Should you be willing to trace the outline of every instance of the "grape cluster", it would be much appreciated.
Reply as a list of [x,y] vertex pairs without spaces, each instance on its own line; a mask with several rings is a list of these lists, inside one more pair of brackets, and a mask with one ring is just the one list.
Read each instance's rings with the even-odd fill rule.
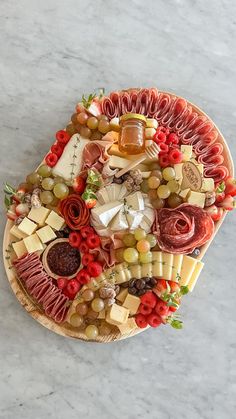
[[90,116],[85,110],[78,113],[74,113],[71,118],[71,123],[66,127],[66,131],[70,136],[76,133],[80,133],[84,138],[88,138],[92,140],[99,140],[108,132],[115,128],[110,123],[106,115],[100,115],[96,117],[94,116]]

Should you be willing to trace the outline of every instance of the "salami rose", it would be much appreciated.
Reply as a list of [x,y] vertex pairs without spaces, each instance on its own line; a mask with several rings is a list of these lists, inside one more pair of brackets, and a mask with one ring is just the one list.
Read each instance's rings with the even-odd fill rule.
[[163,208],[156,211],[156,219],[153,226],[153,233],[156,235],[159,247],[164,251],[177,254],[184,253],[191,253],[195,248],[203,245],[210,239],[214,231],[214,223],[206,211],[199,207],[185,203],[175,209]]
[[79,195],[74,194],[70,195],[61,201],[60,206],[60,210],[62,215],[65,220],[66,224],[74,231],[75,230],[79,230],[84,226],[88,225],[89,221],[89,211],[85,203]]

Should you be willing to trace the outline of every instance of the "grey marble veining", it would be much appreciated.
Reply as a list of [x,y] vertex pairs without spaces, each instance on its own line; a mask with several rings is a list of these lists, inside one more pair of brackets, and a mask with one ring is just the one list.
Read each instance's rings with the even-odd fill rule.
[[[236,3],[232,0],[164,0],[96,1],[69,0],[65,1],[47,0],[0,0],[0,113],[1,129],[0,172],[1,184],[6,180],[15,185],[36,166],[46,152],[56,130],[64,126],[81,94],[103,85],[107,91],[133,86],[156,86],[161,89],[175,92],[198,104],[212,117],[224,134],[236,161],[235,134],[236,130],[235,89],[235,71]],[[181,311],[186,325],[181,332],[167,327],[148,331],[129,340],[107,345],[86,344],[57,336],[34,321],[22,308],[11,291],[2,266],[0,277],[0,419],[78,418],[127,419],[231,419],[235,418],[236,382],[235,350],[236,346],[235,317],[235,214],[230,213],[205,258],[206,265],[194,292],[184,300]],[[5,218],[1,209],[1,235],[4,228]]]

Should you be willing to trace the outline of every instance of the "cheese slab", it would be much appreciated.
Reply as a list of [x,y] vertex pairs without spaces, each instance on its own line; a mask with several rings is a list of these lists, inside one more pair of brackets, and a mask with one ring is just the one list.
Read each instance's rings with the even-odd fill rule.
[[197,282],[199,276],[204,266],[204,263],[200,261],[197,261],[197,263],[187,285],[190,292],[192,292]]
[[27,237],[27,234],[26,234],[20,230],[19,229],[15,224],[14,224],[10,230],[10,234],[19,239],[23,239],[23,238]]
[[115,216],[112,220],[109,226],[113,231],[118,231],[123,230],[129,228],[129,225],[124,211],[120,210]]
[[109,202],[110,201],[108,193],[108,189],[105,187],[103,188],[101,188],[96,194],[97,198],[99,203],[103,205],[104,204]]
[[50,210],[49,209],[42,206],[38,208],[31,208],[31,209],[28,215],[28,218],[36,223],[40,226],[43,226],[45,223],[45,221],[48,216],[50,212]]
[[180,285],[183,286],[188,285],[190,279],[192,275],[197,264],[197,259],[193,258],[190,256],[184,255],[183,258],[180,275]]
[[19,241],[15,243],[12,243],[12,245],[14,252],[15,252],[18,259],[22,257],[24,254],[28,253],[28,252],[23,240]]
[[138,212],[130,210],[128,210],[126,214],[126,217],[129,229],[132,230],[133,230],[139,227],[144,216],[145,215],[141,212]]
[[54,211],[51,211],[49,215],[45,221],[45,223],[54,229],[58,231],[62,229],[62,228],[65,224],[65,220]]
[[29,236],[35,232],[37,228],[37,224],[30,220],[29,220],[26,216],[18,226],[18,229],[22,232],[28,236]]
[[163,252],[162,255],[163,273],[163,278],[167,280],[171,280],[172,272],[173,263],[174,255],[172,254]]
[[140,211],[144,210],[144,200],[141,192],[137,191],[139,192],[135,192],[129,195],[125,198],[125,203],[127,207],[127,210],[133,210]]

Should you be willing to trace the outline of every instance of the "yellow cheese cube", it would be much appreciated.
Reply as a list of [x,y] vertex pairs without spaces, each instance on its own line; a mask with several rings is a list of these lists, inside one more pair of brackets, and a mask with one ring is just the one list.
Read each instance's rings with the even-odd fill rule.
[[175,164],[174,166],[175,174],[175,178],[178,182],[181,181],[182,181],[183,175],[182,173],[183,163],[178,163],[180,164]]
[[215,187],[214,183],[214,179],[212,178],[203,178],[202,180],[202,184],[201,191],[204,192],[210,192],[214,191],[214,187]]
[[43,250],[43,246],[37,234],[32,234],[34,235],[30,235],[30,236],[23,239],[25,246],[28,252],[31,253]]
[[19,241],[15,243],[12,243],[12,247],[13,247],[15,254],[16,252],[17,258],[23,257],[22,256],[27,253],[27,249],[25,245],[23,240]]
[[119,302],[123,303],[128,293],[128,288],[123,288],[116,297],[116,298]]
[[45,223],[45,221],[48,216],[50,212],[50,210],[42,206],[39,208],[32,208],[29,213],[28,216],[29,219],[37,223],[40,227],[44,225]]
[[204,264],[203,262],[199,261],[197,261],[197,263],[192,274],[190,279],[188,283],[188,288],[190,292],[192,292],[195,286],[199,276],[203,268]]
[[35,232],[37,228],[37,224],[30,220],[29,220],[26,216],[18,226],[18,229],[22,232],[29,236]]
[[192,275],[194,270],[197,263],[197,259],[193,258],[190,256],[184,255],[180,274],[181,279],[180,280],[180,285],[183,286],[188,285],[188,283]]
[[42,243],[46,243],[56,238],[57,237],[53,230],[52,229],[48,224],[47,226],[43,227],[40,229],[36,231],[36,233],[42,242]]
[[133,315],[137,313],[140,303],[140,298],[136,296],[129,294],[128,293],[124,301],[122,306],[128,309],[129,309],[131,315]]
[[65,220],[54,211],[51,211],[49,215],[46,219],[45,222],[46,224],[51,226],[54,229],[58,231],[64,226],[65,222]]
[[187,197],[190,192],[190,188],[186,188],[188,189],[181,190],[179,193],[180,196],[184,199],[188,198]]
[[119,119],[118,117],[115,117],[111,119],[110,122],[110,128],[115,131],[115,132],[120,130],[120,126]]
[[129,310],[124,307],[120,306],[116,304],[113,304],[109,310],[106,317],[106,321],[111,324],[115,325],[119,325],[127,322],[129,315]]
[[15,225],[14,224],[10,230],[10,234],[19,239],[23,239],[23,238],[27,237],[27,234],[26,234],[19,230],[19,228]]
[[163,278],[166,280],[171,280],[172,273],[173,261],[174,255],[169,253],[164,253],[163,251],[162,255],[163,269]]
[[191,191],[188,196],[187,198],[187,202],[192,205],[196,205],[202,208],[204,208],[205,200],[205,194],[200,192]]
[[152,138],[155,134],[156,133],[156,129],[151,127],[149,127],[145,129],[145,138],[148,139],[152,139]]
[[183,154],[183,161],[185,162],[190,160],[192,156],[192,153],[193,149],[191,145],[181,145],[181,151]]
[[119,329],[122,335],[130,333],[130,332],[136,328],[137,328],[137,325],[134,318],[128,318],[127,322],[123,324],[117,326]]
[[146,127],[149,128],[154,128],[156,130],[158,126],[158,123],[156,119],[152,118],[147,118],[146,121]]
[[183,254],[175,254],[174,257],[173,263],[172,276],[171,280],[174,281],[178,282],[180,279],[181,268],[183,260]]

